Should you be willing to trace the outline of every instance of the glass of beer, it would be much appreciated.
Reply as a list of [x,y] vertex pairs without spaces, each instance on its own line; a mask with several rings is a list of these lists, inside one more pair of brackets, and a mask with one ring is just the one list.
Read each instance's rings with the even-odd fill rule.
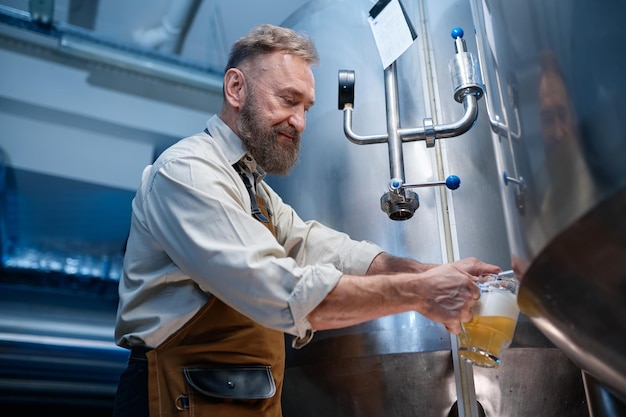
[[472,308],[473,317],[471,321],[463,324],[463,329],[459,336],[459,355],[467,361],[475,365],[488,368],[497,368],[500,364],[501,351],[510,345],[513,337],[519,313],[517,298],[519,287],[519,281],[514,275],[512,271],[506,271],[496,275],[490,275],[486,281],[478,284],[481,290],[481,297]]

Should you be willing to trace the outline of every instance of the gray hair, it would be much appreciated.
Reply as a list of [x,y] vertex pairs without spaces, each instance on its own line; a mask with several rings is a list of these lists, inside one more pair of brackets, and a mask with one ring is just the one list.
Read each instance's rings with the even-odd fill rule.
[[225,70],[238,67],[243,63],[251,61],[261,56],[275,52],[284,52],[301,58],[311,65],[319,63],[318,53],[315,46],[311,39],[290,29],[267,24],[263,24],[255,27],[246,35],[238,40],[232,45],[228,61]]

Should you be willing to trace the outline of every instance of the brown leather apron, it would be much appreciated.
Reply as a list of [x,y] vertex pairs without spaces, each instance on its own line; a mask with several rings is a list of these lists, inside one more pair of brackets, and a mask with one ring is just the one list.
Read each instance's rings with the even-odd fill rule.
[[[180,329],[154,350],[147,351],[149,373],[149,401],[150,417],[190,416],[205,417],[281,417],[281,395],[284,370],[284,336],[282,332],[266,328],[234,310],[212,295],[204,307]],[[275,231],[263,199],[255,196],[260,209],[269,222],[264,223],[275,236]]]

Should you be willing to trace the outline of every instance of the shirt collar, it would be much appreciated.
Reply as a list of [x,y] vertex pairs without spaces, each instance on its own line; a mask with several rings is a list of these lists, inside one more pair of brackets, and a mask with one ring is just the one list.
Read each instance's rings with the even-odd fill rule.
[[241,161],[243,166],[254,176],[256,182],[261,181],[266,175],[265,171],[258,165],[256,161],[246,150],[242,141],[223,120],[220,119],[218,115],[213,115],[207,122],[206,126],[211,136],[219,145],[231,165]]

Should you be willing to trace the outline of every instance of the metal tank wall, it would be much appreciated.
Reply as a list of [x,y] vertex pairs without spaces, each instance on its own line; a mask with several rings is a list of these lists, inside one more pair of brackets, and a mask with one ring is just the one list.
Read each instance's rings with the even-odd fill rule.
[[490,123],[494,127],[493,142],[501,175],[505,173],[515,180],[500,183],[511,252],[518,275],[523,276],[519,299],[520,306],[542,332],[585,371],[587,387],[601,386],[607,389],[603,398],[614,398],[619,405],[610,408],[626,413],[626,323],[626,234],[626,136],[624,129],[626,82],[623,72],[626,65],[623,40],[623,19],[626,14],[626,4],[619,0],[584,1],[580,0],[530,1],[472,0],[472,10],[479,29],[478,36],[485,82],[492,95],[487,95]]
[[[406,181],[412,183],[438,180],[437,152],[441,152],[444,175],[455,174],[461,178],[461,187],[442,198],[440,187],[419,188],[420,209],[407,221],[391,221],[381,209],[379,201],[390,179],[387,144],[360,146],[349,142],[344,135],[342,113],[337,107],[338,73],[342,68],[356,71],[354,129],[357,134],[386,134],[386,119],[383,68],[366,17],[374,2],[367,0],[312,0],[282,24],[310,35],[320,51],[321,63],[315,68],[317,103],[308,115],[300,160],[288,178],[268,178],[271,185],[306,219],[315,218],[358,239],[372,240],[394,254],[413,257],[425,262],[443,263],[450,257],[475,256],[508,269],[511,265],[505,218],[499,194],[499,175],[482,99],[478,121],[470,131],[460,137],[439,141],[439,150],[428,149],[422,141],[403,145]],[[346,329],[318,333],[311,344],[297,351],[289,347],[283,400],[284,416],[448,416],[457,398],[449,333],[441,326],[414,312],[379,319]],[[512,347],[503,354],[503,365],[497,370],[474,369],[476,396],[488,416],[586,416],[580,371],[536,329],[526,317],[521,315]],[[447,66],[455,51],[450,32],[454,26],[464,27],[469,51],[476,52],[471,9],[468,1],[424,2],[402,1],[418,34],[416,42],[398,61],[398,79],[402,127],[422,127],[424,117],[432,117],[439,124],[459,120],[464,108],[454,100]],[[450,214],[451,233],[446,239],[444,206]]]

